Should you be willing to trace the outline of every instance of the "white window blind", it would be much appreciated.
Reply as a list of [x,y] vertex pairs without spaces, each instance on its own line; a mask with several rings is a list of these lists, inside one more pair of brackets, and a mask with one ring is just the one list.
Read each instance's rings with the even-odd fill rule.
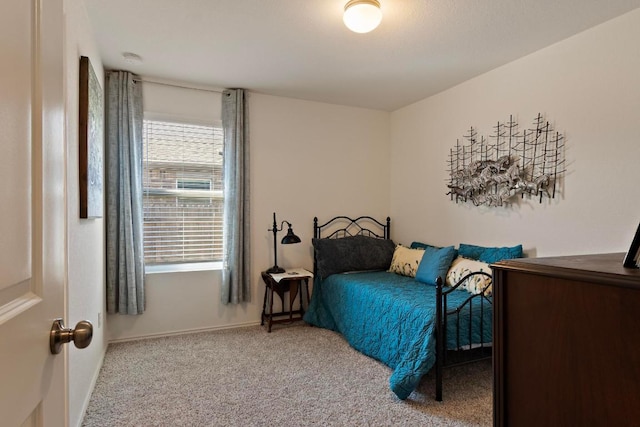
[[222,174],[223,142],[222,128],[218,127],[145,120],[143,130],[144,153],[143,157],[144,215],[144,244],[145,264],[150,265],[173,263],[218,261],[222,260],[223,202]]

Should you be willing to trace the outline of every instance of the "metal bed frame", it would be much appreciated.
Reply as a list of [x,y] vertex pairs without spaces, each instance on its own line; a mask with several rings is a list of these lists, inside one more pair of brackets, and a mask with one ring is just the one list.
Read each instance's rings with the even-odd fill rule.
[[[490,342],[484,342],[482,332],[484,328],[484,317],[480,315],[480,334],[481,342],[464,351],[446,350],[447,329],[450,325],[450,316],[454,316],[455,320],[453,322],[456,329],[456,348],[461,349],[460,340],[460,327],[463,322],[468,322],[468,342],[472,342],[472,304],[475,299],[479,299],[480,313],[492,307],[492,299],[484,294],[489,284],[479,294],[472,294],[458,307],[447,310],[447,296],[470,278],[477,275],[482,275],[492,278],[490,274],[483,272],[472,272],[464,277],[453,286],[445,289],[443,279],[439,276],[436,281],[436,323],[435,328],[436,350],[435,375],[436,376],[435,397],[436,401],[442,401],[443,385],[443,369],[481,360],[490,359],[492,355],[492,346]],[[370,216],[362,216],[355,218],[344,216],[337,216],[319,225],[318,218],[314,216],[314,238],[340,238],[358,235],[363,235],[383,239],[390,239],[390,217],[383,223]],[[314,275],[317,275],[317,261],[314,251]],[[463,310],[469,305],[468,317],[463,316]],[[323,237],[323,232],[328,234]]]

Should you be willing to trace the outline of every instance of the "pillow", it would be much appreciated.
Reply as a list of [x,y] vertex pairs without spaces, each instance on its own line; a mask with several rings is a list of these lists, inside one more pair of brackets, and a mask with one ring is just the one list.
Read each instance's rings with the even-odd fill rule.
[[401,245],[397,245],[393,254],[393,257],[388,271],[404,276],[415,277],[419,265],[424,253],[424,249],[413,249],[405,247]]
[[[469,259],[460,256],[454,260],[446,276],[446,284],[449,286],[453,286],[466,275],[473,272],[482,271],[492,275],[492,271],[488,263]],[[458,289],[464,289],[474,294],[480,293],[486,286],[492,283],[491,278],[483,275],[476,275],[467,279]],[[485,292],[485,295],[490,295],[492,290],[490,285]]]
[[505,259],[522,258],[523,254],[522,245],[519,245],[511,247],[487,247],[464,244],[460,244],[459,249],[459,255],[469,259],[478,260],[487,263],[494,263]]
[[431,247],[424,250],[423,257],[419,265],[415,280],[431,285],[435,286],[437,277],[444,279],[454,258],[457,256],[457,252],[453,246],[450,246],[442,248],[437,248]]
[[435,248],[439,249],[440,248],[429,244],[428,244],[416,241],[415,241],[411,243],[410,248],[414,249],[418,249]]
[[395,245],[393,241],[366,236],[358,235],[335,239],[311,239],[315,251],[317,274],[322,280],[332,274],[350,271],[381,270],[388,269],[394,253]]

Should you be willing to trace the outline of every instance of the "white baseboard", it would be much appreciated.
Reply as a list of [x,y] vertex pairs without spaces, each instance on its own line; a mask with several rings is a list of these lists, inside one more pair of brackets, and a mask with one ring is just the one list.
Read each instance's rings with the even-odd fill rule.
[[95,387],[101,370],[104,362],[105,354],[106,356],[107,345],[105,345],[102,354],[95,370],[92,376],[90,384],[89,391],[86,396],[82,405],[81,412],[80,423],[75,427],[81,427],[92,396],[93,391]]
[[229,324],[222,326],[209,327],[197,328],[174,331],[151,334],[143,335],[111,340],[107,343],[117,343],[164,337],[204,332],[208,332],[229,329],[233,329],[260,325],[260,322],[256,321],[247,322],[234,324]]

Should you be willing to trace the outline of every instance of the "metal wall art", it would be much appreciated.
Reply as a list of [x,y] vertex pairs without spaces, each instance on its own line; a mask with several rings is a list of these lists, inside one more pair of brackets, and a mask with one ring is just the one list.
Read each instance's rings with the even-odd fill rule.
[[498,122],[494,127],[495,131],[488,142],[483,135],[478,139],[477,131],[471,126],[468,134],[463,137],[469,142],[461,145],[458,139],[455,147],[450,149],[448,164],[449,179],[447,185],[451,199],[456,202],[471,202],[475,205],[502,206],[517,200],[515,196],[539,198],[540,204],[544,196],[551,198],[555,197],[558,178],[564,173],[564,136],[555,130],[539,113],[534,121],[534,128],[521,131],[511,115],[507,123]]

